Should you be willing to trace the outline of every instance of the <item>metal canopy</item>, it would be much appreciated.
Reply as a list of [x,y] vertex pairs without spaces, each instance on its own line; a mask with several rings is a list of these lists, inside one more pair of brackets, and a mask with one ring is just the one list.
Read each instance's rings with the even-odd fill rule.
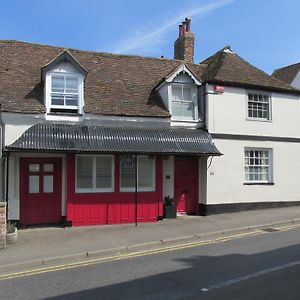
[[91,124],[79,123],[57,123],[47,122],[34,125],[24,132],[20,138],[12,144],[6,147],[6,151],[49,151],[72,152],[89,152],[112,153],[162,154],[201,155],[222,155],[213,143],[211,135],[205,131],[201,129],[171,128],[154,128],[110,127]]

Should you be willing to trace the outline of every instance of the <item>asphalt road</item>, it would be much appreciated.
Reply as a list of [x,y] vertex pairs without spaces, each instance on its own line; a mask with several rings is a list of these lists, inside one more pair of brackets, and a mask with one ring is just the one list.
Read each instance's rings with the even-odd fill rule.
[[47,272],[38,275],[22,276],[18,278],[2,280],[0,282],[0,299],[134,299],[256,299],[300,299],[300,228],[294,230],[265,233],[255,236],[219,243],[150,255],[101,263],[53,272]]

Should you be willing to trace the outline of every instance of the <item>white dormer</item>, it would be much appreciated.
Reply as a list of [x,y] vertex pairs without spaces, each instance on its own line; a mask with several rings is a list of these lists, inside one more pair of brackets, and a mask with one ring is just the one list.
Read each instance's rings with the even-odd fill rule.
[[69,53],[65,51],[50,63],[42,68],[42,73],[45,86],[44,100],[47,115],[60,113],[65,114],[83,115],[84,99],[84,81],[87,71],[81,67],[73,57]]
[[165,79],[165,80],[157,89],[160,95],[163,100],[165,105],[168,109],[171,115],[171,120],[177,122],[191,122],[195,123],[199,121],[198,108],[198,87],[201,83],[183,63],[179,68]]

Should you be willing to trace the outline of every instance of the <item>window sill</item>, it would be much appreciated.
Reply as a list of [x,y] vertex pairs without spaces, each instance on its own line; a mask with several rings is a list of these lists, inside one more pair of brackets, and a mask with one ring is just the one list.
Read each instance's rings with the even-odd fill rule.
[[244,182],[243,185],[270,185],[270,186],[274,185],[274,182]]
[[249,121],[254,121],[263,122],[272,123],[272,119],[269,120],[261,118],[255,118],[247,117],[246,120]]

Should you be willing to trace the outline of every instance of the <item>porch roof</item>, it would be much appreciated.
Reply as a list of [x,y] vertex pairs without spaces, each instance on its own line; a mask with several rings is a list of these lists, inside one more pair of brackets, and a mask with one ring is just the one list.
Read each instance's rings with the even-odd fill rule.
[[104,126],[94,124],[78,123],[62,123],[46,122],[34,125],[24,132],[21,137],[12,144],[6,147],[5,151],[40,151],[79,152],[120,153],[143,154],[158,154],[204,155],[208,156],[221,154],[214,144],[211,135],[202,129],[172,128],[152,128]]

